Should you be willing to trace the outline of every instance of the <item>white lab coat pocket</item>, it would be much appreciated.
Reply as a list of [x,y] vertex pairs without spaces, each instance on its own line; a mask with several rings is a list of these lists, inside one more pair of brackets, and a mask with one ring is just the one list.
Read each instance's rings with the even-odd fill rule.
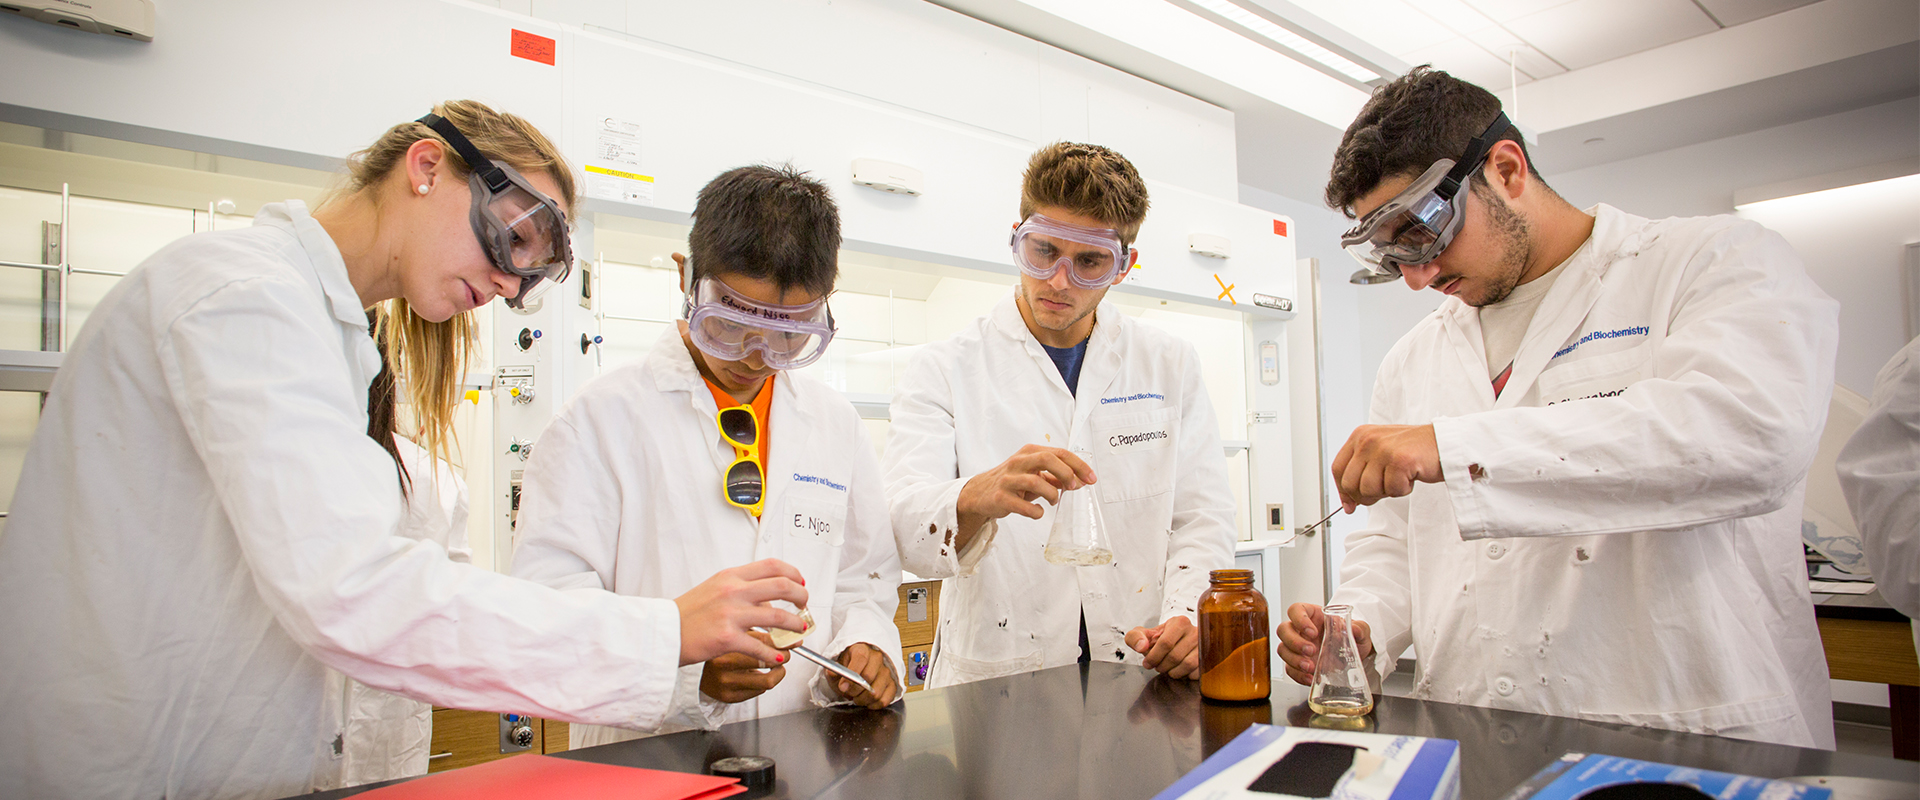
[[1549,405],[1576,400],[1617,396],[1624,393],[1632,383],[1651,376],[1652,344],[1646,343],[1619,352],[1586,358],[1562,365],[1552,366],[1542,372],[1536,382],[1542,404]]
[[1100,496],[1104,502],[1113,503],[1165,494],[1173,490],[1178,454],[1178,408],[1163,408],[1157,410],[1092,418],[1090,422],[1094,436],[1095,468]]
[[942,652],[936,656],[935,671],[944,679],[939,681],[940,685],[953,685],[1031,672],[1041,669],[1044,663],[1043,655],[1037,651],[1018,658],[997,661],[982,661],[961,657],[948,652]]
[[839,547],[844,543],[847,511],[844,497],[817,497],[798,495],[789,497],[779,515],[771,522],[792,541],[812,542],[831,547]]
[[1654,713],[1615,713],[1582,711],[1579,716],[1589,720],[1750,740],[1775,742],[1807,747],[1812,746],[1805,724],[1798,718],[1799,707],[1792,694],[1780,694],[1756,700],[1682,711]]

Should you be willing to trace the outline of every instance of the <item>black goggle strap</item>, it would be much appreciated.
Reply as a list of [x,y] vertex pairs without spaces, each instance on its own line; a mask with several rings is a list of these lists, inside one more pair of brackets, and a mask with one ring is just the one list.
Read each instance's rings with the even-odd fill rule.
[[1471,140],[1462,158],[1445,177],[1437,188],[1436,193],[1446,200],[1451,201],[1473,170],[1478,169],[1492,147],[1511,125],[1504,112],[1499,112],[1486,129]]
[[506,173],[485,156],[449,121],[435,114],[429,113],[417,121],[440,134],[465,162],[472,171],[479,175],[490,191],[497,195],[507,190],[511,183]]

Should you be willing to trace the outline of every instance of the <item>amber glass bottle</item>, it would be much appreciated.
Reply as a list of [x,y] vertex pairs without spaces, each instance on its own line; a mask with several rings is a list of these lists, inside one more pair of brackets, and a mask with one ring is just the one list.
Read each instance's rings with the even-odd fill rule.
[[1200,687],[1203,697],[1226,701],[1248,701],[1269,697],[1271,673],[1267,602],[1253,586],[1253,572],[1242,568],[1210,571],[1210,587],[1201,594],[1197,611],[1200,634]]

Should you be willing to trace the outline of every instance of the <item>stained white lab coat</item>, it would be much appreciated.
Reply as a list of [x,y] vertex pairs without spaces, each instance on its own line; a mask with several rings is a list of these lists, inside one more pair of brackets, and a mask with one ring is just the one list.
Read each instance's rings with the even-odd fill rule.
[[[330,669],[324,704],[337,717],[340,728],[336,780],[318,782],[321,789],[342,788],[426,774],[429,764],[433,705],[369,687]],[[393,441],[409,476],[411,491],[405,505],[399,535],[439,543],[454,562],[471,563],[471,550],[467,531],[469,503],[466,485],[445,461],[435,458],[411,440],[396,434]]]
[[1878,590],[1887,602],[1915,621],[1915,647],[1920,650],[1920,338],[1916,338],[1895,355],[1877,376],[1867,417],[1841,451],[1836,468],[1850,509],[1860,529],[1862,549]]
[[[775,379],[769,416],[770,446],[763,514],[759,520],[724,501],[721,480],[736,456],[716,427],[718,409],[678,331],[669,327],[644,359],[608,372],[581,391],[543,433],[523,476],[522,502],[511,574],[562,589],[610,590],[623,595],[676,598],[720,570],[774,557],[801,570],[816,623],[805,645],[830,657],[861,641],[885,653],[896,677],[902,676],[899,632],[893,623],[901,578],[876,460],[859,414],[838,392],[804,375],[784,372]],[[663,723],[628,730],[574,725],[570,735],[575,748],[779,714],[839,702],[814,663],[796,658],[779,686],[751,700],[726,705],[698,693],[703,664],[681,668],[671,711]]]
[[[1056,366],[1027,328],[1011,295],[973,324],[948,339],[925,345],[895,389],[885,463],[894,532],[906,570],[919,576],[944,579],[929,686],[941,686],[1075,663],[1083,607],[1092,659],[1140,664],[1140,656],[1123,643],[1127,631],[1182,615],[1191,619],[1210,570],[1231,567],[1233,507],[1215,415],[1204,388],[1197,354],[1191,344],[1125,316],[1109,302],[1099,306],[1080,374],[1077,395],[1069,392]],[[1027,444],[1090,449],[1116,557],[1110,565],[1078,567],[1050,564],[1041,556],[1053,519],[1052,506],[1040,521],[1013,514],[985,526],[964,551],[953,546],[957,498],[968,478],[999,465]]]
[[329,777],[336,718],[323,703],[328,666],[377,688],[455,707],[518,711],[580,722],[654,721],[664,713],[677,671],[678,613],[672,601],[558,591],[451,561],[441,545],[399,536],[400,492],[390,455],[365,435],[367,386],[380,366],[361,304],[334,243],[297,200],[265,207],[252,228],[191,236],[166,246],[117,284],[81,330],[56,378],[28,453],[0,547],[0,705],[33,725],[34,734],[0,749],[0,770],[14,795],[39,798],[278,797],[305,792]]
[[1371,415],[1375,424],[1434,424],[1445,481],[1372,506],[1368,528],[1350,535],[1334,602],[1350,603],[1372,627],[1382,676],[1411,643],[1418,654],[1415,695],[1450,702],[1818,747],[1833,748],[1829,683],[1808,589],[1799,535],[1805,480],[1826,415],[1837,343],[1837,305],[1806,276],[1798,257],[1777,234],[1730,217],[1647,220],[1600,205],[1592,237],[1570,260],[1534,316],[1501,397],[1493,394],[1476,310],[1450,298],[1395,345],[1378,371]]

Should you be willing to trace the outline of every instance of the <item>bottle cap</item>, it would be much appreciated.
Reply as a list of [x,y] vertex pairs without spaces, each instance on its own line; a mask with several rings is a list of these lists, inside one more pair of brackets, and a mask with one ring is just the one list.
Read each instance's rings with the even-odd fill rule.
[[716,776],[737,778],[743,786],[749,789],[771,788],[775,780],[775,762],[769,758],[757,756],[736,756],[717,760],[708,766],[708,772]]

